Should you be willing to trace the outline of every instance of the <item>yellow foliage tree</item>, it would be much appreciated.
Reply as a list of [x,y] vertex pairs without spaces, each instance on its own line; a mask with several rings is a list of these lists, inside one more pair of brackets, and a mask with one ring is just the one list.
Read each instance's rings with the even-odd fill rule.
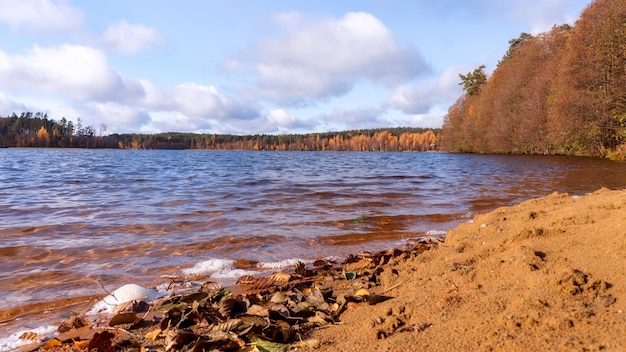
[[49,134],[47,130],[46,130],[44,126],[43,126],[38,130],[37,134],[37,138],[40,146],[49,146],[50,140]]

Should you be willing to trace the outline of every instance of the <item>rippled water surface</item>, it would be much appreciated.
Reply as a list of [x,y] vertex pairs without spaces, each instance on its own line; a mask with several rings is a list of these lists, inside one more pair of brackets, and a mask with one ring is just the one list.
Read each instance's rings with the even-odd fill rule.
[[340,256],[366,249],[377,250],[400,245],[408,238],[419,236],[430,230],[444,231],[472,218],[473,214],[557,191],[580,195],[602,188],[626,188],[626,164],[587,158],[474,155],[431,153],[176,151],[0,149],[0,333],[28,317],[34,321],[43,317],[34,313],[52,302],[57,306],[64,306],[87,300],[88,296],[102,293],[101,284],[112,289],[127,282],[152,285],[165,281],[162,275],[181,275],[181,271],[209,258],[240,259],[269,262],[295,258],[307,260],[333,255]]

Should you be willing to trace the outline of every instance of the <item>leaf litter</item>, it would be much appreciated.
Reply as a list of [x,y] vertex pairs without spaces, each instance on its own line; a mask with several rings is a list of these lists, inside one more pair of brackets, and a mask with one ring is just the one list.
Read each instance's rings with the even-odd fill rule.
[[[366,252],[348,256],[341,262],[318,260],[310,267],[299,261],[291,271],[279,271],[266,276],[243,275],[230,288],[223,288],[219,283],[207,281],[190,289],[188,285],[173,285],[168,296],[147,302],[140,299],[114,306],[114,316],[104,316],[92,323],[84,316],[73,316],[60,324],[58,336],[41,341],[31,334],[22,337],[40,343],[23,351],[62,351],[83,350],[103,352],[123,351],[262,351],[275,352],[306,348],[318,348],[321,342],[309,339],[311,331],[341,323],[339,316],[348,309],[378,304],[394,298],[384,293],[410,280],[405,280],[379,293],[373,293],[380,284],[379,276],[385,269],[385,265],[391,260],[406,259],[437,246],[441,240],[430,237],[424,237],[409,241],[404,247],[375,253]],[[405,327],[405,330],[421,331],[429,325],[425,323],[418,326]]]

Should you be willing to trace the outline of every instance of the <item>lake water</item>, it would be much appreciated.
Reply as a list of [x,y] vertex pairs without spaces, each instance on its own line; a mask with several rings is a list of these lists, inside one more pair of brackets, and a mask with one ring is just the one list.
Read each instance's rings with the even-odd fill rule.
[[619,189],[626,187],[626,164],[597,159],[538,156],[467,155],[439,153],[284,152],[214,151],[70,150],[66,149],[0,149],[0,337],[18,329],[61,318],[65,311],[51,308],[71,306],[88,301],[91,295],[104,293],[101,284],[110,291],[125,283],[156,285],[190,274],[210,274],[218,280],[228,281],[242,273],[233,261],[242,259],[260,262],[264,267],[277,267],[298,260],[313,260],[330,256],[342,256],[364,250],[374,251],[401,246],[409,239],[429,234],[439,235],[479,213],[557,191],[580,195],[605,187]]

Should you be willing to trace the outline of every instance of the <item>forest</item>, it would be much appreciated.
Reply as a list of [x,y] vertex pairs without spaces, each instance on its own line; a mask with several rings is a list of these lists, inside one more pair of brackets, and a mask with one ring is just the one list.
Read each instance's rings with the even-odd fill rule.
[[277,150],[300,151],[429,151],[438,149],[440,129],[399,128],[375,129],[306,134],[254,135],[204,134],[174,132],[154,134],[112,134],[103,136],[92,126],[82,126],[80,118],[76,123],[63,118],[59,121],[51,120],[46,113],[23,112],[18,116],[14,113],[6,118],[0,117],[0,147],[46,147],[69,148],[105,148],[128,149],[204,149],[227,150]]
[[565,25],[555,26],[548,32],[535,35],[524,33],[509,42],[510,47],[488,78],[482,66],[460,77],[465,94],[458,99],[445,116],[441,139],[441,149],[454,152],[581,155],[600,156],[623,160],[626,155],[626,0],[596,0],[587,7],[573,26]]

